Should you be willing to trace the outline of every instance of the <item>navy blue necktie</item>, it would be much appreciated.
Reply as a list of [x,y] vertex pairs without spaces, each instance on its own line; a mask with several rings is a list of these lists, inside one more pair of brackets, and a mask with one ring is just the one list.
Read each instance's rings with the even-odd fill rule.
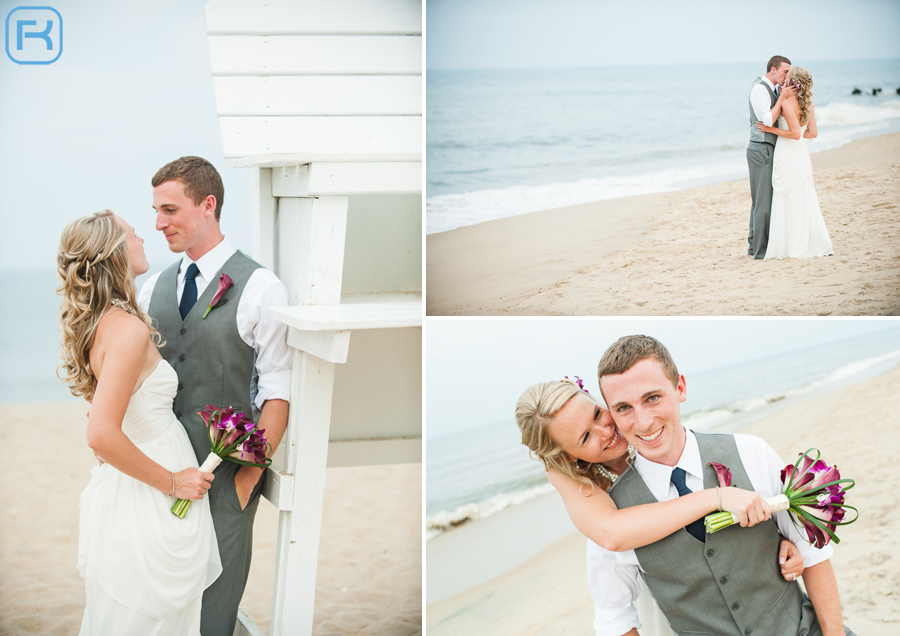
[[199,273],[199,269],[196,263],[191,263],[187,270],[182,298],[179,307],[182,319],[185,319],[188,314],[195,303],[197,299],[197,288],[195,279]]
[[[676,486],[679,496],[683,496],[692,492],[686,485],[685,480],[685,471],[680,468],[675,468],[672,473],[671,479],[672,483]],[[684,528],[699,541],[705,542],[705,526],[703,520],[699,518]]]

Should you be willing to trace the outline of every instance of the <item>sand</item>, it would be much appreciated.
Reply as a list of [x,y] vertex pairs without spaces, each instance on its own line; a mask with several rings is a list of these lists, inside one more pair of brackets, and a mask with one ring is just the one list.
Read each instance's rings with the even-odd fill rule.
[[[89,480],[89,472],[95,461],[84,440],[86,403],[75,400],[62,404],[4,405],[4,425],[0,432],[0,443],[9,451],[0,475],[0,489],[5,494],[0,522],[0,636],[39,634],[61,636],[78,634],[84,605],[84,583],[76,571],[79,494]],[[368,634],[385,636],[422,634],[422,473],[420,464],[329,469],[327,476],[317,583],[313,634],[321,636]],[[241,606],[268,634],[274,576],[278,512],[264,500],[260,505],[254,528],[254,553],[250,579]]]
[[857,140],[846,146],[812,154],[814,178],[822,212],[834,245],[834,256],[763,261],[748,257],[746,236],[751,202],[748,179],[671,192],[609,200],[496,220],[427,236],[427,315],[723,315],[900,315],[900,224],[897,220],[900,196],[900,133]]
[[[897,431],[900,420],[895,403],[900,385],[900,366],[887,372],[854,385],[803,400],[754,423],[743,430],[766,439],[786,462],[811,446],[819,448],[828,464],[837,464],[843,476],[856,479],[856,486],[848,492],[847,503],[861,509],[860,521],[841,528],[832,563],[836,571],[845,623],[862,636],[891,636],[900,632],[900,491],[891,484],[900,448]],[[426,605],[426,628],[429,636],[490,633],[497,636],[530,634],[553,635],[592,634],[593,608],[587,587],[585,567],[585,539],[577,532],[560,539],[518,567],[457,594]],[[500,538],[529,550],[530,534],[525,529],[545,523],[546,514],[535,514],[528,524],[513,520],[506,510],[495,516],[492,541]],[[431,545],[427,546],[429,594],[432,580],[440,574],[431,571]],[[459,554],[469,549],[467,543],[456,543]],[[453,531],[441,538],[452,541]]]

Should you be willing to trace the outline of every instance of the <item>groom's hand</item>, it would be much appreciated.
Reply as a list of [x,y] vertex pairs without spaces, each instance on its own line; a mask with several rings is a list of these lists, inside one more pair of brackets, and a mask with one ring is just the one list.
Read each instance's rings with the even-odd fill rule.
[[241,509],[245,509],[262,472],[262,469],[247,466],[243,466],[235,473],[234,482],[235,488]]

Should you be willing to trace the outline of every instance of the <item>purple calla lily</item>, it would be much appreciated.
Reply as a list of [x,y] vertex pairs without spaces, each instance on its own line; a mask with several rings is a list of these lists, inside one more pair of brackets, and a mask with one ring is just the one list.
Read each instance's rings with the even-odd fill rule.
[[[228,275],[223,273],[220,276],[218,284],[218,288],[216,293],[202,316],[204,320],[211,310],[220,304],[220,301],[225,292],[234,284],[232,279]],[[222,301],[222,305],[228,299]]]
[[[232,407],[221,408],[208,404],[205,409],[197,413],[206,425],[211,447],[209,454],[200,467],[200,471],[211,472],[225,459],[243,465],[264,467],[271,464],[271,460],[268,456],[271,446],[255,422],[244,413],[236,413]],[[178,499],[171,510],[177,517],[184,518],[192,500]]]
[[[842,479],[836,466],[829,466],[819,458],[820,454],[816,449],[810,449],[799,457],[795,464],[786,466],[780,473],[783,487],[783,494],[767,499],[774,511],[788,510],[794,524],[805,531],[810,543],[823,548],[829,541],[840,542],[835,532],[838,525],[845,525],[856,521],[859,510],[844,503],[846,492],[856,484],[852,479]],[[736,520],[729,511],[708,515],[705,519],[706,531],[711,533],[732,525]],[[715,468],[721,485],[723,481],[723,470],[730,476],[727,468],[719,464],[709,463]],[[852,520],[844,520],[847,508],[858,513]],[[814,450],[816,454],[815,460],[809,456]]]
[[721,487],[730,487],[732,482],[732,475],[729,469],[725,465],[713,462],[709,462],[709,464],[716,472],[720,488]]

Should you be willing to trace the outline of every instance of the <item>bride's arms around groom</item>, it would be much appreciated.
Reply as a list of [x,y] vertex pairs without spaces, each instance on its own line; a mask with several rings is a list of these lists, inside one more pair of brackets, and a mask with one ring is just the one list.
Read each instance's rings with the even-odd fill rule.
[[653,543],[671,534],[710,513],[717,512],[720,494],[722,509],[734,513],[738,518],[741,526],[749,527],[766,520],[771,516],[771,508],[764,498],[756,492],[733,488],[720,488],[718,494],[715,488],[694,492],[670,501],[635,506],[619,510],[608,494],[599,487],[595,487],[589,496],[582,495],[580,485],[571,479],[550,469],[547,474],[549,480],[562,497],[570,517],[578,530],[593,542],[610,551],[622,552]]
[[154,369],[161,359],[149,337],[149,329],[140,319],[119,309],[111,309],[101,318],[90,353],[90,362],[97,381],[88,419],[87,442],[94,453],[121,472],[147,484],[168,495],[172,494],[173,478],[176,498],[199,499],[207,492],[214,477],[211,473],[201,472],[192,467],[173,473],[146,456],[122,431],[122,423],[130,400],[140,381]]

